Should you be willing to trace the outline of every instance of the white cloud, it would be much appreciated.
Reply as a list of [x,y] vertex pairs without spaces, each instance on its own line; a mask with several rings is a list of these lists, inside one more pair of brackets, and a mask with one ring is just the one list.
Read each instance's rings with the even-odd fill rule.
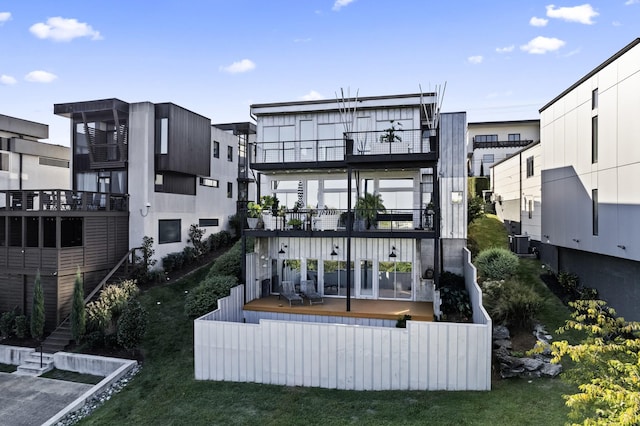
[[467,58],[468,62],[472,64],[478,64],[482,63],[483,59],[483,56],[479,55],[475,55],[477,56],[471,56]]
[[11,85],[16,84],[17,80],[14,77],[6,75],[2,74],[4,75],[0,75],[0,84],[7,85]]
[[49,83],[57,79],[56,75],[48,72],[40,70],[36,70],[28,73],[25,77],[25,81],[40,83]]
[[40,39],[51,39],[55,41],[70,41],[75,38],[84,37],[88,37],[94,40],[101,40],[102,36],[88,24],[79,22],[75,19],[68,19],[60,17],[52,17],[47,19],[47,23],[36,23],[30,27],[30,32]]
[[248,59],[243,59],[240,61],[235,62],[230,65],[226,66],[220,66],[220,70],[231,74],[242,73],[247,72],[253,70],[256,66],[254,62]]
[[575,22],[590,25],[594,23],[593,18],[599,15],[590,4],[583,4],[583,5],[571,7],[557,7],[554,5],[550,5],[546,6],[547,16],[551,18],[556,18],[564,20],[568,22]]
[[613,21],[612,24],[612,26],[617,27],[623,26],[621,25],[623,24],[619,21]]
[[625,3],[625,5],[631,5],[640,3],[640,0],[627,0]]
[[354,1],[356,0],[336,0],[331,10],[338,11],[343,7],[345,7]]
[[5,22],[9,21],[11,18],[11,13],[9,12],[0,12],[0,25],[1,25]]
[[510,46],[496,48],[496,52],[499,53],[508,53],[513,51],[515,47],[514,45],[510,45]]
[[525,45],[520,46],[520,49],[529,53],[534,54],[544,54],[550,51],[554,51],[559,49],[566,44],[565,41],[555,38],[551,38],[539,36],[530,41]]
[[534,16],[530,19],[529,24],[532,26],[539,27],[543,27],[547,25],[548,21],[548,20],[543,18],[539,18]]
[[303,101],[320,100],[325,99],[323,95],[314,90],[311,90],[309,93],[301,97]]

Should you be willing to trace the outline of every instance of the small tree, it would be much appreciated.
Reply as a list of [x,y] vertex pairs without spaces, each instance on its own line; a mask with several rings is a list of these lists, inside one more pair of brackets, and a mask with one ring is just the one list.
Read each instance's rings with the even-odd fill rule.
[[45,318],[44,301],[43,291],[41,283],[40,273],[38,270],[36,277],[33,295],[31,319],[31,334],[32,338],[40,340],[44,333]]
[[86,314],[84,302],[84,293],[82,277],[79,268],[76,274],[73,297],[71,315],[71,325],[73,338],[77,343],[84,336],[86,329]]
[[147,317],[148,313],[137,300],[134,299],[129,302],[117,322],[117,343],[128,350],[132,350],[137,346],[144,336],[148,321]]
[[579,392],[572,395],[565,395],[566,404],[570,409],[570,418],[591,425],[640,425],[640,322],[628,322],[616,315],[615,311],[600,300],[579,300],[568,304],[576,310],[571,314],[571,318],[558,332],[576,330],[586,333],[586,339],[578,345],[571,345],[566,341],[557,341],[551,344],[555,362],[569,356],[576,366],[564,375],[578,386]]
[[203,255],[206,251],[206,242],[202,240],[206,230],[199,228],[197,224],[191,224],[188,233],[189,239],[186,241],[192,244],[196,252],[196,257]]
[[153,268],[158,260],[152,258],[155,253],[155,250],[153,249],[154,239],[151,237],[144,236],[142,240],[143,263],[146,271],[148,271]]

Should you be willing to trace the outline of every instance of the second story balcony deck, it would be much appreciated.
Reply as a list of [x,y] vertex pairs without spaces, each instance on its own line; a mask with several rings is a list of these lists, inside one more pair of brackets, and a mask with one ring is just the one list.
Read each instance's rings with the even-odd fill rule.
[[276,215],[269,213],[263,213],[261,218],[257,222],[257,228],[247,228],[249,235],[262,236],[286,235],[299,236],[315,236],[342,235],[347,233],[350,226],[353,235],[364,235],[376,237],[388,237],[392,235],[404,234],[406,235],[414,233],[421,237],[435,237],[436,215],[434,210],[426,209],[398,209],[372,210],[355,210],[351,212],[339,209],[291,209],[285,210]]
[[0,191],[0,213],[15,215],[21,212],[34,212],[38,213],[49,212],[60,214],[83,214],[87,212],[123,212],[128,213],[128,195],[83,191],[78,191],[55,189],[45,190],[8,190]]
[[477,141],[474,137],[473,144],[473,149],[492,148],[511,148],[524,147],[529,145],[535,141],[531,140],[503,140]]
[[424,163],[437,161],[438,154],[437,137],[419,129],[410,130],[353,132],[344,133],[343,138],[339,139],[296,140],[289,141],[257,142],[253,156],[252,167],[257,170],[300,169],[312,168],[317,169],[343,167],[349,164],[356,165],[378,164],[382,163],[389,164],[397,163],[410,168],[412,164],[418,167],[424,167]]

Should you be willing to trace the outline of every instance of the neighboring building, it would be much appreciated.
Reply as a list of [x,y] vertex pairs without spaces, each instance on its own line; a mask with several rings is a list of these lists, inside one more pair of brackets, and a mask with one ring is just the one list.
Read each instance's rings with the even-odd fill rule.
[[489,122],[477,122],[468,124],[467,142],[468,146],[468,172],[470,176],[488,176],[491,166],[500,161],[509,157],[524,147],[540,140],[540,120],[532,120],[497,121]]
[[[82,274],[86,293],[90,292],[131,249],[140,246],[144,236],[154,237],[155,258],[159,259],[170,252],[181,251],[187,243],[190,224],[195,224],[206,229],[208,235],[226,228],[229,216],[236,212],[238,168],[238,137],[231,131],[212,127],[209,119],[170,103],[128,103],[115,99],[101,100],[54,105],[54,113],[71,119],[71,189],[22,188],[3,192],[1,197],[8,208],[0,211],[0,312],[17,307],[24,312],[30,311],[36,271],[40,272],[44,291],[47,329],[51,329],[69,314],[76,270]],[[213,146],[219,146],[219,156],[214,155]]]
[[[490,170],[490,177],[492,196],[497,216],[504,222],[510,235],[519,235],[528,238],[533,247],[539,248],[541,237],[541,171],[542,163],[540,142],[535,142],[530,145],[516,152],[509,157],[494,164]],[[518,251],[527,253],[528,243],[521,247]]]
[[[39,140],[48,138],[48,126],[46,125],[4,115],[0,115],[0,190],[55,188],[69,189],[70,185],[69,158],[70,152],[68,147],[44,143]],[[2,205],[3,199],[0,195],[0,209]]]
[[[392,299],[412,301],[433,300],[433,281],[442,271],[463,272],[462,250],[466,241],[466,192],[465,147],[466,113],[447,113],[434,117],[425,115],[435,109],[436,93],[370,97],[356,99],[308,101],[251,105],[251,113],[257,118],[257,140],[252,168],[259,172],[259,195],[275,196],[286,210],[284,219],[267,213],[263,217],[265,228],[246,232],[257,237],[256,250],[259,254],[258,279],[263,283],[262,294],[279,293],[281,281],[292,281],[296,287],[304,280],[313,280],[318,292],[325,296],[371,299]],[[380,196],[384,209],[357,201],[366,195]]]
[[541,109],[542,164],[542,238],[546,246],[543,251],[543,258],[556,270],[573,272],[579,275],[581,284],[595,288],[621,315],[630,320],[640,320],[640,225],[640,193],[638,186],[640,175],[640,150],[637,140],[640,133],[640,39],[636,39],[574,84]]

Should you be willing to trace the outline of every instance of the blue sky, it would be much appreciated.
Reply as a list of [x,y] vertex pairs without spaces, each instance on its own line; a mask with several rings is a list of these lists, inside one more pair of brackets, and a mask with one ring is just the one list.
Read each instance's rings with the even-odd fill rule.
[[127,102],[172,102],[210,118],[213,123],[249,121],[249,104],[324,98],[333,100],[341,88],[365,96],[413,93],[447,83],[443,104],[444,111],[468,111],[468,121],[488,121],[538,118],[538,109],[606,59],[640,35],[640,0],[609,0],[581,2],[474,0],[427,1],[421,0],[226,0],[136,1],[0,0],[0,113],[50,125],[50,143],[69,145],[69,120],[53,115],[53,104],[115,97]]

